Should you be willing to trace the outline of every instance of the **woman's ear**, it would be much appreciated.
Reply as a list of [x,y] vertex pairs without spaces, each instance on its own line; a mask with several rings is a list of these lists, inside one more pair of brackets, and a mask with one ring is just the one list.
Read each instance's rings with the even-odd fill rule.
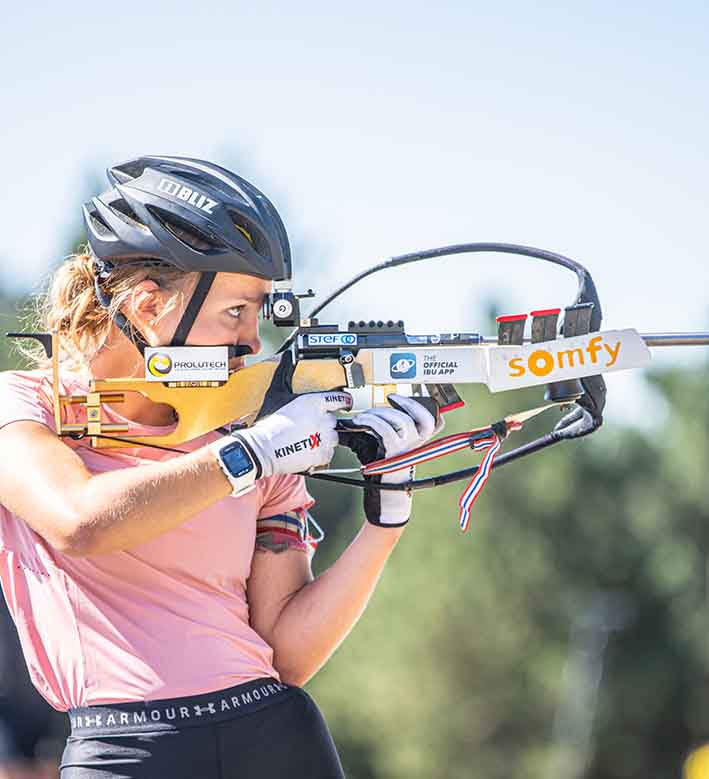
[[146,339],[151,340],[151,334],[157,335],[156,322],[164,304],[162,288],[154,281],[150,279],[145,279],[137,284],[131,293],[130,297],[125,305],[124,315],[142,332]]

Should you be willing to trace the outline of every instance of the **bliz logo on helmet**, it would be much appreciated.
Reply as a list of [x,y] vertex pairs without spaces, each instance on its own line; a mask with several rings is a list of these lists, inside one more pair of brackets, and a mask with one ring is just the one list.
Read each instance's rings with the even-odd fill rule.
[[351,346],[357,344],[357,335],[348,333],[334,333],[330,334],[309,334],[307,337],[309,346]]
[[316,432],[301,440],[276,449],[274,451],[276,458],[282,458],[291,454],[302,451],[306,449],[313,449],[318,448],[321,444],[321,434]]
[[416,356],[412,353],[393,353],[390,357],[390,371],[392,378],[408,379],[416,377]]
[[147,361],[147,366],[148,370],[153,376],[160,377],[166,376],[172,369],[172,361],[169,355],[162,353],[153,353]]
[[209,214],[213,214],[213,209],[218,203],[205,195],[168,178],[162,178],[157,186],[158,191],[162,192],[175,198],[183,201]]

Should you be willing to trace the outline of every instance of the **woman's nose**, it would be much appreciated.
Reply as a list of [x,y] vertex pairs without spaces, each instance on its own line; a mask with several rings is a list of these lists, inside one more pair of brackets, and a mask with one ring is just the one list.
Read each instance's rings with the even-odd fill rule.
[[256,354],[260,352],[261,348],[261,343],[258,332],[258,325],[257,323],[252,327],[248,328],[246,332],[240,333],[239,342],[240,345],[246,345],[250,347],[252,351],[252,354]]

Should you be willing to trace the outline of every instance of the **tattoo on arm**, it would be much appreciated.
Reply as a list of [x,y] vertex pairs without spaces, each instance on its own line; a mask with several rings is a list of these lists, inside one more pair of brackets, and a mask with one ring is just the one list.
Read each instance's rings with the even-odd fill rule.
[[299,508],[295,510],[257,520],[256,535],[256,550],[280,553],[293,549],[311,553],[317,544],[317,540],[310,535],[308,519],[311,519],[306,509]]
[[262,532],[257,535],[255,547],[257,551],[270,551],[278,554],[293,549],[297,549],[303,551],[310,551],[310,547],[302,541],[293,537],[277,532]]

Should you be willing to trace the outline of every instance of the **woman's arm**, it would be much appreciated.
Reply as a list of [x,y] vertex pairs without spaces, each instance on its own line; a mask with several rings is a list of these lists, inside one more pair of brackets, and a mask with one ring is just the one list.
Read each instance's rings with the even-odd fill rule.
[[[411,491],[394,491],[378,494],[372,489],[366,489],[364,503],[367,522],[336,563],[313,581],[308,559],[301,551],[293,550],[280,554],[256,549],[248,593],[251,610],[251,624],[274,649],[274,664],[284,681],[299,685],[308,681],[326,661],[348,634],[363,612],[375,588],[385,564],[402,533],[411,513],[412,495]],[[385,456],[391,456],[411,449],[423,443],[442,427],[427,410],[413,399],[393,394],[388,397],[391,408],[371,409],[352,418],[354,423],[370,429],[379,441]],[[407,468],[382,477],[385,482],[406,482],[411,476]]]
[[0,501],[61,553],[76,556],[101,554],[130,548],[146,542],[178,526],[194,515],[231,493],[231,487],[212,452],[206,447],[165,462],[159,462],[93,475],[87,470],[81,459],[46,426],[38,422],[18,421],[0,429]]
[[404,528],[383,528],[366,522],[355,538],[336,562],[317,578],[313,579],[308,555],[295,549],[280,552],[257,550],[254,557],[248,591],[252,627],[274,648],[274,664],[284,682],[301,686],[307,682],[325,663],[360,618],[375,588],[382,571]]
[[[210,445],[164,462],[157,462],[95,475],[89,472],[78,455],[68,447],[44,424],[34,421],[16,421],[0,429],[0,501],[59,551],[76,556],[103,554],[131,548],[151,540],[176,527],[214,503],[232,494],[232,487]],[[242,433],[259,456],[260,474],[266,476],[300,471],[329,462],[337,444],[336,419],[332,412],[351,405],[351,398],[345,392],[303,394]],[[316,434],[318,445],[309,447],[302,444]]]

